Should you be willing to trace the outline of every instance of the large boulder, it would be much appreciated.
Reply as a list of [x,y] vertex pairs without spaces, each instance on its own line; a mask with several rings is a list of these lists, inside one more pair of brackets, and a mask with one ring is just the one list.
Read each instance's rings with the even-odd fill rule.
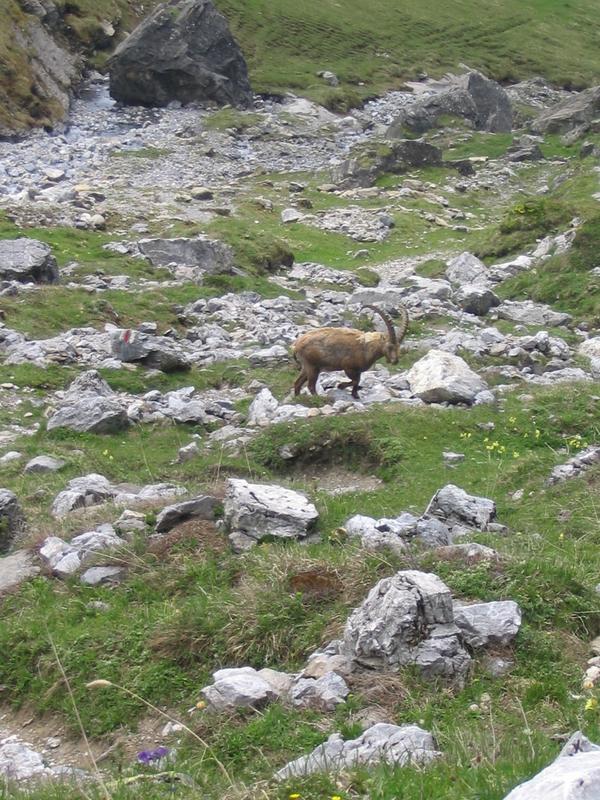
[[33,555],[29,551],[23,550],[18,550],[8,555],[0,558],[0,594],[11,590],[18,586],[24,581],[38,574],[40,569],[35,562]]
[[468,285],[488,285],[490,280],[489,269],[482,261],[472,254],[466,251],[447,262],[446,276],[451,283],[459,286]]
[[544,111],[532,122],[531,129],[537,133],[565,133],[577,129],[581,129],[581,133],[585,132],[592,121],[600,118],[600,86],[595,86],[565,99],[549,109]]
[[25,238],[20,238],[12,240],[0,240],[0,280],[12,280],[21,282],[50,283],[55,283],[60,279],[56,260],[52,254],[51,248],[46,244],[36,240]]
[[344,741],[341,734],[335,733],[309,754],[290,762],[275,774],[275,779],[284,780],[294,777],[304,777],[313,773],[326,772],[336,773],[363,765],[370,766],[380,763],[399,766],[427,764],[441,755],[431,734],[416,725],[408,724],[400,726],[384,723],[379,723],[370,727],[356,739]]
[[504,800],[594,800],[600,796],[600,746],[593,744],[579,730],[568,741],[556,760],[530,780],[516,787],[506,796]]
[[111,341],[112,355],[124,362],[139,362],[150,368],[156,369],[166,372],[171,372],[190,369],[190,362],[176,342],[166,337],[147,334],[130,329],[116,331],[112,336]]
[[345,626],[343,650],[359,667],[396,669],[415,664],[425,677],[441,677],[462,684],[469,670],[471,660],[462,643],[460,632],[454,623],[453,605],[450,590],[436,575],[407,569],[378,582],[361,605],[352,612]]
[[452,484],[447,484],[432,497],[426,512],[438,518],[451,525],[458,525],[485,532],[496,517],[496,506],[494,502],[487,498],[469,494],[459,487]]
[[472,404],[475,400],[478,393],[487,389],[486,383],[467,364],[462,358],[451,353],[434,349],[414,364],[406,375],[412,393],[428,403],[463,403]]
[[11,543],[15,537],[22,529],[24,522],[22,512],[16,496],[12,491],[5,489],[0,489],[0,553],[7,551]]
[[109,62],[110,92],[112,97],[126,104],[162,107],[175,100],[185,104],[196,101],[213,101],[221,105],[247,106],[253,101],[245,60],[230,31],[225,17],[218,12],[210,0],[170,0],[156,8],[131,34],[118,48]]
[[275,485],[252,484],[242,479],[230,479],[224,501],[224,521],[230,533],[230,539],[235,549],[246,549],[265,538],[292,539],[305,539],[314,527],[318,517],[317,509],[303,494]]
[[125,408],[116,398],[113,391],[96,370],[89,370],[79,375],[71,384],[65,393],[57,410],[47,421],[47,430],[51,431],[58,428],[65,428],[78,432],[89,432],[101,434],[113,433],[127,428],[130,424]]
[[404,109],[388,131],[388,136],[400,133],[406,128],[418,133],[422,133],[436,126],[440,116],[454,116],[468,121],[475,129],[493,132],[510,132],[512,128],[512,109],[510,100],[504,89],[498,84],[475,70],[465,74],[449,78],[446,85],[439,90],[418,100]]
[[494,601],[485,603],[478,603],[467,605],[458,602],[454,602],[454,619],[468,645],[473,648],[479,648],[493,645],[502,647],[510,644],[518,632],[521,624],[521,610],[515,601]]
[[229,711],[244,707],[259,708],[278,698],[279,694],[276,690],[261,674],[251,667],[242,667],[217,670],[213,675],[214,683],[202,689],[201,693],[212,710],[220,712]]
[[168,239],[162,238],[144,239],[137,242],[140,253],[146,257],[154,267],[167,267],[172,264],[182,267],[194,267],[200,272],[214,274],[231,272],[233,265],[233,252],[230,247],[222,242],[203,236],[192,238],[183,237]]
[[332,180],[344,188],[357,187],[368,187],[373,185],[379,176],[387,173],[400,174],[412,169],[429,165],[440,165],[442,160],[442,153],[440,149],[420,139],[402,139],[395,141],[388,141],[371,142],[359,145],[351,152],[350,157],[333,170]]

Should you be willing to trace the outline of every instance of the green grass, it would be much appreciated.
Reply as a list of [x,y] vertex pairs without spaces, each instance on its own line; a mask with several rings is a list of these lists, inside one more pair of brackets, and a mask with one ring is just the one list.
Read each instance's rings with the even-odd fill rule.
[[596,328],[600,323],[600,276],[592,274],[591,270],[598,265],[598,249],[600,245],[600,216],[595,216],[583,224],[576,236],[572,249],[541,263],[533,270],[515,277],[504,283],[500,288],[501,296],[513,299],[522,299],[526,298],[553,305],[572,314],[576,321],[586,321]]
[[[580,0],[567,6],[552,0],[530,0],[525,4],[511,0],[500,7],[490,0],[481,5],[469,0],[458,0],[425,8],[415,0],[404,2],[401,9],[382,0],[368,6],[351,1],[342,6],[334,0],[308,0],[300,6],[287,0],[274,4],[261,0],[219,0],[218,7],[226,14],[247,58],[254,87],[259,91],[285,91],[291,89],[322,100],[336,94],[315,75],[321,69],[331,69],[341,80],[340,94],[349,89],[364,95],[395,84],[424,70],[438,76],[463,61],[498,79],[513,79],[540,74],[555,82],[573,85],[593,81],[598,69],[598,58],[592,23],[596,9],[592,0]],[[536,48],[529,47],[532,40],[536,42]]]

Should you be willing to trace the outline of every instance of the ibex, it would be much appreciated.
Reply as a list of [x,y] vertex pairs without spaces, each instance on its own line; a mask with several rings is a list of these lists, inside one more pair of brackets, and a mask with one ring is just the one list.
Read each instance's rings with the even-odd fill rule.
[[343,370],[350,380],[339,384],[337,388],[346,388],[352,385],[352,396],[357,400],[361,374],[370,368],[374,362],[384,356],[389,363],[394,364],[398,362],[400,345],[406,333],[409,320],[406,308],[401,308],[401,321],[397,333],[389,315],[375,306],[364,306],[379,314],[385,322],[388,333],[366,332],[348,328],[323,327],[303,334],[292,344],[292,354],[302,370],[294,385],[294,391],[297,396],[307,381],[310,393],[317,394],[316,385],[320,372]]

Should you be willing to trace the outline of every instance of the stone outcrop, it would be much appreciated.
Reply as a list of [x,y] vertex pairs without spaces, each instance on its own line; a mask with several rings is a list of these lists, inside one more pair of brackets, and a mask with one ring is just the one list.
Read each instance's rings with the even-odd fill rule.
[[0,280],[12,280],[20,282],[49,283],[56,283],[59,278],[57,263],[48,244],[32,239],[24,238],[12,239],[0,240]]
[[464,647],[459,628],[455,625],[452,598],[449,588],[434,574],[407,569],[378,582],[363,602],[349,617],[345,626],[343,650],[357,665],[369,668],[397,669],[414,664],[425,677],[438,677],[463,685],[470,667],[471,659]]
[[0,83],[0,137],[21,134],[30,127],[53,126],[64,121],[69,110],[72,90],[80,80],[82,64],[78,56],[72,52],[66,40],[61,34],[63,8],[59,10],[52,0],[8,0],[2,7],[2,25],[7,26],[13,45],[7,56],[7,80]]
[[413,394],[428,403],[461,403],[472,404],[479,393],[487,389],[487,385],[479,375],[471,369],[463,359],[451,353],[434,349],[414,364],[406,376]]
[[530,780],[516,787],[506,796],[504,800],[592,800],[600,796],[600,746],[592,743],[578,730],[568,741],[555,761]]
[[164,106],[173,100],[185,104],[196,101],[213,101],[221,105],[248,106],[252,99],[245,60],[228,27],[225,17],[217,11],[210,0],[172,0],[161,5],[144,20],[118,48],[109,63],[111,95],[117,100],[129,105]]
[[122,362],[139,362],[150,368],[158,369],[164,372],[171,372],[181,370],[186,370],[190,368],[190,362],[174,341],[168,338],[140,332],[135,330],[128,329],[114,332],[111,339],[112,354]]
[[233,252],[229,246],[219,241],[211,239],[205,236],[198,236],[194,238],[183,237],[168,239],[162,238],[146,239],[140,240],[137,244],[140,253],[148,259],[154,267],[167,267],[171,265],[182,267],[193,267],[200,273],[214,274],[231,273],[233,265]]
[[213,520],[215,507],[218,504],[216,498],[209,496],[201,496],[163,508],[157,517],[156,522],[155,529],[157,533],[166,533],[178,524],[188,519],[193,518],[208,520]]
[[407,108],[394,122],[388,132],[388,136],[408,129],[418,133],[422,133],[436,126],[439,118],[443,116],[453,116],[466,120],[477,130],[493,132],[510,132],[512,128],[512,109],[510,100],[504,89],[498,84],[475,70],[462,75],[449,77],[445,85],[439,85],[433,93],[426,96]]
[[283,780],[295,777],[304,777],[313,773],[326,772],[336,773],[363,765],[372,766],[381,763],[400,766],[413,765],[424,765],[441,756],[430,733],[415,725],[406,725],[398,726],[380,722],[370,727],[356,739],[345,741],[339,732],[332,735],[308,755],[299,758],[289,763],[275,774],[276,779]]
[[360,145],[352,151],[351,156],[335,169],[332,176],[333,180],[343,188],[372,186],[379,176],[387,173],[398,174],[406,172],[411,169],[429,165],[439,165],[443,157],[440,149],[422,140],[416,139],[401,139],[396,141],[388,140]]
[[0,553],[5,552],[9,547],[14,538],[22,529],[24,522],[21,508],[16,496],[13,492],[6,489],[0,489]]
[[303,540],[309,535],[317,520],[318,513],[314,505],[301,493],[278,486],[272,485],[253,484],[241,479],[229,479],[224,505],[224,515],[225,523],[230,533],[230,539],[235,549],[246,549],[265,538],[294,539]]
[[591,123],[596,120],[600,120],[600,86],[595,86],[573,95],[544,111],[532,122],[531,129],[537,133],[563,133],[579,131],[582,136],[589,128]]
[[74,380],[65,393],[58,409],[48,420],[47,427],[48,431],[60,428],[65,428],[78,432],[88,432],[100,434],[113,433],[127,428],[130,424],[126,411],[114,397],[114,393],[106,381],[94,370],[90,370],[81,374]]
[[456,624],[460,629],[467,644],[474,649],[493,645],[502,647],[510,644],[518,632],[521,624],[521,612],[519,606],[513,601],[499,601],[484,603],[477,603],[469,605],[454,601],[454,619]]
[[488,498],[470,495],[462,489],[452,484],[447,484],[434,495],[427,508],[427,513],[438,517],[448,524],[464,526],[471,529],[483,531],[488,530],[490,525],[496,518],[496,504]]

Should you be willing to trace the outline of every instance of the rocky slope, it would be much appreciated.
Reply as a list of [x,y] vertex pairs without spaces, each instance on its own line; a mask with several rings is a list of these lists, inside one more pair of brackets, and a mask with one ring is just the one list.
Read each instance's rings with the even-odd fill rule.
[[[598,519],[594,495],[599,479],[598,382],[600,371],[598,264],[600,178],[596,94],[555,89],[540,79],[502,88],[477,74],[416,83],[342,116],[302,98],[254,99],[251,110],[116,107],[104,79],[94,75],[73,107],[66,132],[0,143],[0,398],[0,581],[3,711],[0,768],[17,794],[30,780],[70,777],[63,796],[78,797],[77,779],[122,796],[159,797],[164,781],[185,797],[414,797],[529,797],[552,780],[565,792],[580,768],[597,782],[597,748],[577,730],[597,739]],[[363,375],[359,401],[338,386],[343,374],[322,373],[316,397],[290,395],[295,374],[288,347],[299,334],[324,325],[383,329],[380,318],[362,309],[374,303],[396,317],[404,305],[412,321],[399,364],[378,363]],[[51,744],[35,732],[42,711],[68,729]],[[72,739],[79,734],[72,699],[96,757],[96,767]],[[34,726],[29,737],[12,709],[29,709]],[[549,764],[529,789],[515,787]],[[549,119],[560,120],[560,133],[545,130]]]

